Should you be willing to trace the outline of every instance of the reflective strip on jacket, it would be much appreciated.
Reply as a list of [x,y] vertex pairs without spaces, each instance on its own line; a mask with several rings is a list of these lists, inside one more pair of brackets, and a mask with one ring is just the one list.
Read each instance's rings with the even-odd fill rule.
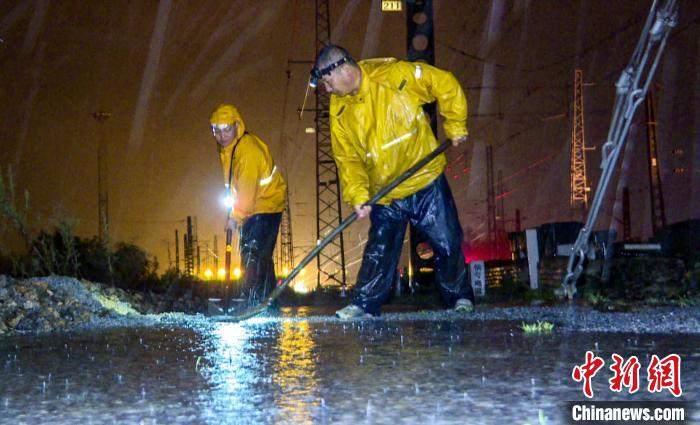
[[[242,137],[234,141],[225,148],[219,147],[219,153],[225,181],[229,183],[229,166],[233,171],[231,193],[234,198],[234,206],[231,213],[232,217],[240,221],[254,214],[282,212],[285,208],[286,184],[281,174],[275,165],[268,148],[257,136],[245,132]],[[235,156],[231,164],[231,155],[235,148]]]
[[[359,64],[362,74],[361,86],[357,94],[340,97],[332,95],[330,105],[331,138],[333,151],[343,189],[343,199],[351,205],[364,204],[373,195],[437,147],[438,143],[431,130],[429,119],[423,112],[422,106],[437,100],[446,136],[451,139],[466,135],[467,101],[458,80],[451,73],[426,64],[401,61],[392,58],[361,60]],[[379,204],[388,204],[394,199],[401,199],[418,191],[429,184],[443,172],[446,162],[444,155],[440,155],[381,200]]]

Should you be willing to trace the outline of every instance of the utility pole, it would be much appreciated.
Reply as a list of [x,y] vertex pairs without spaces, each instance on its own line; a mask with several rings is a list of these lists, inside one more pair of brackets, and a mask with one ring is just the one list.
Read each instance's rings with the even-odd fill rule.
[[505,258],[506,252],[507,250],[503,242],[507,240],[505,221],[506,221],[505,216],[504,196],[505,192],[503,181],[503,173],[500,169],[497,174],[497,196],[498,200],[497,209],[497,229],[496,233],[497,255],[498,258]]
[[111,113],[103,111],[97,111],[92,113],[92,117],[100,124],[100,133],[98,145],[98,153],[97,157],[98,171],[98,235],[99,239],[103,244],[108,245],[109,241],[108,203],[108,175],[107,152],[107,141],[105,136],[105,132],[103,124],[111,117]]
[[[433,65],[435,64],[433,15],[433,0],[406,0],[406,21],[407,35],[406,44],[408,61],[418,61]],[[418,247],[422,244],[429,244],[425,236],[419,234],[413,225],[409,224],[409,275],[411,288],[416,283],[422,283],[423,277],[420,272],[421,269],[434,269],[434,257],[423,259],[418,253]],[[429,117],[433,134],[437,137],[436,103],[434,102],[423,106],[423,110]],[[434,280],[433,276],[424,276],[430,281]]]
[[496,251],[495,249],[497,236],[496,238],[497,225],[496,222],[496,212],[493,167],[493,148],[492,144],[488,144],[486,147],[487,183],[487,196],[488,244],[488,250],[490,259],[495,258]]
[[104,247],[106,251],[107,268],[110,284],[114,286],[112,258],[109,246],[110,239],[109,235],[108,206],[108,174],[107,151],[107,141],[105,135],[104,123],[111,117],[111,113],[103,111],[97,111],[92,113],[92,117],[99,123],[100,131],[98,146],[98,156],[97,158],[98,170],[98,237],[100,242]]
[[218,246],[218,241],[216,233],[213,237],[213,246],[214,266],[214,272],[215,276],[218,276],[219,265]]
[[661,182],[658,159],[657,132],[657,127],[652,88],[647,93],[645,100],[645,104],[647,135],[647,146],[649,177],[649,183],[651,207],[651,219],[653,236],[656,236],[666,224],[665,212],[663,198]]
[[[332,154],[329,113],[330,96],[326,91],[319,88],[315,90],[316,104],[315,118],[316,130],[316,164],[317,186],[316,208],[317,214],[317,236],[318,242],[341,224],[341,212],[340,189],[337,168]],[[346,285],[346,277],[343,233],[334,240],[323,250],[317,255],[317,286],[340,286],[344,292]],[[330,42],[329,0],[316,0],[316,37],[315,46],[317,52]]]
[[179,240],[179,236],[178,231],[179,230],[175,229],[175,267],[176,275],[178,275],[179,277],[180,271],[180,261]]
[[582,70],[579,69],[575,70],[573,114],[573,123],[571,145],[570,184],[571,184],[570,202],[572,206],[580,206],[584,217],[587,209],[588,200],[587,195],[589,188],[587,185],[585,151],[588,149],[585,147],[584,128],[584,116],[583,85]]

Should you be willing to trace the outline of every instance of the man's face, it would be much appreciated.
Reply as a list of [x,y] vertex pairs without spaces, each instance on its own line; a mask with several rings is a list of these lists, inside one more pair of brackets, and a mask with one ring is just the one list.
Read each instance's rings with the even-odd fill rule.
[[218,144],[224,147],[228,146],[236,137],[238,129],[238,122],[232,124],[213,124],[211,127],[213,136],[216,140]]
[[324,75],[321,80],[326,91],[331,94],[341,97],[343,97],[351,93],[355,89],[352,85],[352,80],[349,67],[345,64],[333,70],[328,75]]

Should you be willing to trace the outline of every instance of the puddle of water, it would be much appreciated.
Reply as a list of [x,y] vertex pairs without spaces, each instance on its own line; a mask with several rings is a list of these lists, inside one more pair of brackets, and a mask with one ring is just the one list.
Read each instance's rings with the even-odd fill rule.
[[[567,400],[584,400],[580,384],[571,379],[572,368],[583,363],[588,349],[607,362],[593,380],[594,400],[674,400],[667,390],[652,395],[646,391],[646,368],[652,355],[678,354],[682,357],[683,400],[695,400],[700,386],[696,378],[700,369],[700,336],[679,335],[567,333],[525,337],[516,322],[404,321],[341,322],[318,317],[303,319],[257,319],[240,324],[222,323],[198,329],[123,329],[59,336],[5,338],[0,343],[0,423],[134,423],[138,424],[251,423],[353,423],[395,424],[400,423],[430,423],[537,424],[540,408],[551,423],[561,423],[562,407]],[[635,355],[640,359],[640,391],[633,395],[612,393],[608,386],[612,353],[627,357]],[[300,317],[315,315],[316,310],[296,309],[282,312]]]

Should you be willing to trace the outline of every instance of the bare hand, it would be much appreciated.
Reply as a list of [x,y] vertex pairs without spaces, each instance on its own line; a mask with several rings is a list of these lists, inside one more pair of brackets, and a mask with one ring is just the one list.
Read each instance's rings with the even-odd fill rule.
[[467,137],[467,135],[463,135],[465,136],[462,136],[452,139],[451,140],[453,147],[457,147],[460,144],[466,141]]
[[371,206],[367,205],[354,205],[354,209],[359,219],[362,219],[366,217],[370,214],[372,209]]

